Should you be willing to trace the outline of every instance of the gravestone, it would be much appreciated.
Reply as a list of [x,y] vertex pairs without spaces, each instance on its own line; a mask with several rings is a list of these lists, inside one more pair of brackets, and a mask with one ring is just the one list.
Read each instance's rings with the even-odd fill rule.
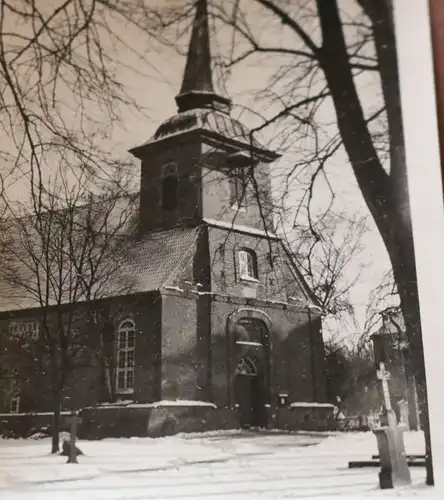
[[383,396],[383,411],[381,415],[381,427],[373,430],[376,437],[379,451],[381,469],[379,475],[379,480],[381,489],[387,489],[411,484],[411,478],[406,457],[405,452],[402,430],[398,427],[397,422],[396,415],[392,408],[391,403],[388,382],[390,378],[390,374],[385,368],[384,363],[380,363],[380,368],[377,373],[377,377],[381,381]]
[[70,424],[70,432],[69,451],[69,455],[67,463],[77,463],[77,455],[81,453],[76,446],[77,428],[82,421],[81,417],[77,413],[73,413],[68,419],[68,423]]

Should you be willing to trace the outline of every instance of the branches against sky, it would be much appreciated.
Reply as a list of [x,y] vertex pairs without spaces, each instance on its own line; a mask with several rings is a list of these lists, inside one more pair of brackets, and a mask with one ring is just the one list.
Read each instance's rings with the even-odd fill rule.
[[[28,180],[27,188],[33,191],[35,201],[39,203],[39,190],[44,186],[46,173],[60,164],[69,165],[75,178],[79,171],[87,169],[106,182],[117,167],[122,172],[128,165],[114,156],[115,152],[110,149],[114,126],[120,121],[122,109],[131,108],[142,111],[119,78],[126,63],[121,53],[130,52],[139,63],[150,44],[150,25],[159,26],[158,18],[150,16],[148,3],[141,0],[38,0],[31,2],[24,0],[0,0],[0,114],[1,138],[0,157],[2,161],[1,179],[3,189],[18,181]],[[133,47],[124,33],[129,29],[145,33],[145,44]],[[138,72],[136,62],[127,71]]]

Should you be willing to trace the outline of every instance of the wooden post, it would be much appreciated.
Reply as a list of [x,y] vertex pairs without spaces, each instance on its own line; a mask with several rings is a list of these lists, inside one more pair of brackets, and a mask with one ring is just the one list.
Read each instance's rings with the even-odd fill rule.
[[69,455],[67,463],[78,463],[77,459],[76,438],[77,432],[77,428],[78,424],[82,422],[81,418],[76,412],[69,417],[70,431],[70,446]]

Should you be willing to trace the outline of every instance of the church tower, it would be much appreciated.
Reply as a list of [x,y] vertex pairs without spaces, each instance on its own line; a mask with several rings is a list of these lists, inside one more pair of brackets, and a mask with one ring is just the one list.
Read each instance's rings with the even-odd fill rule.
[[197,225],[209,220],[230,223],[235,219],[237,224],[260,229],[272,230],[272,214],[269,165],[280,156],[261,145],[245,126],[231,116],[231,100],[215,91],[212,70],[207,0],[197,0],[196,11],[181,88],[176,98],[177,114],[163,122],[149,141],[129,151],[141,161],[140,219],[141,232],[146,232],[182,226]]

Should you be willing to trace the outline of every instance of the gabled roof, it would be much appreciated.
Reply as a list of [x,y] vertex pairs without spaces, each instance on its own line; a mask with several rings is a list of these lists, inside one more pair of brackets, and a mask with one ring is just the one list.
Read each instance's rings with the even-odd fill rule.
[[126,262],[122,268],[123,277],[130,276],[134,283],[134,292],[140,292],[158,290],[165,286],[170,285],[180,267],[191,259],[195,251],[195,246],[201,230],[202,226],[195,227],[181,227],[150,233],[139,240],[129,252]]

